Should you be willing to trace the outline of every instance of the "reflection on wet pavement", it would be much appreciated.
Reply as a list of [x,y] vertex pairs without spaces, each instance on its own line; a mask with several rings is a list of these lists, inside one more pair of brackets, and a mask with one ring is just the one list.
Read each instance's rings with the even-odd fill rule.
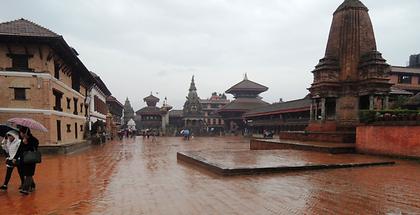
[[[15,171],[8,191],[0,193],[0,211],[9,214],[373,214],[400,213],[416,214],[420,213],[420,189],[418,185],[420,164],[407,161],[398,161],[396,165],[356,169],[345,169],[250,176],[222,177],[197,168],[192,165],[178,164],[176,157],[177,151],[212,150],[245,150],[249,148],[249,140],[238,138],[196,138],[188,142],[178,138],[160,138],[155,142],[138,138],[134,140],[126,140],[122,142],[113,142],[71,155],[45,156],[42,164],[38,166],[36,176],[37,190],[29,196],[21,196],[18,191],[18,177]],[[0,176],[2,181],[5,171],[5,165],[0,165]]]

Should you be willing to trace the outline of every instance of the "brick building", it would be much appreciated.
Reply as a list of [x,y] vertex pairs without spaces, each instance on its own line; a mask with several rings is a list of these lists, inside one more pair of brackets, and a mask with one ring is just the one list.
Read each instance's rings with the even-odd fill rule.
[[210,98],[200,100],[200,101],[204,115],[204,122],[207,132],[213,134],[219,134],[220,132],[224,132],[224,121],[222,117],[216,112],[231,101],[227,99],[227,98],[225,94],[217,94],[215,91]]
[[390,77],[390,82],[395,85],[392,87],[399,89],[411,92],[411,93],[416,94],[420,92],[420,67],[410,67],[392,66],[391,69],[389,79]]
[[99,76],[93,72],[90,74],[94,77],[94,81],[88,92],[88,102],[90,106],[89,109],[89,129],[91,130],[92,126],[99,121],[104,124],[106,123],[106,119],[108,112],[108,107],[106,103],[109,96],[111,96],[111,93],[105,84]]
[[43,27],[24,19],[1,23],[0,24],[0,122],[4,124],[10,117],[30,117],[42,123],[50,132],[44,133],[34,131],[34,135],[39,138],[41,145],[74,143],[83,141],[84,126],[87,118],[88,107],[85,102],[88,90],[95,80],[78,57],[78,53],[66,43],[63,37]]
[[124,105],[120,102],[113,96],[109,96],[106,100],[106,103],[108,107],[109,112],[112,114],[114,124],[118,126],[118,130],[122,124],[122,120],[123,112]]

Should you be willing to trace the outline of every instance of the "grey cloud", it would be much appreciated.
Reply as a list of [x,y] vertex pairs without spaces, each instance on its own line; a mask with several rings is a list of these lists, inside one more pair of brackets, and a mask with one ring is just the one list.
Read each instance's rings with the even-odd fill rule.
[[[324,54],[333,12],[343,0],[207,0],[203,1],[191,0],[83,0],[61,1],[49,0],[29,1],[17,0],[1,2],[8,7],[0,9],[0,20],[5,21],[25,17],[60,34],[79,51],[82,60],[88,68],[100,75],[117,98],[122,102],[128,96],[136,110],[144,105],[142,99],[152,91],[158,91],[161,98],[168,97],[168,101],[177,108],[181,108],[188,90],[191,75],[195,74],[199,95],[204,98],[209,97],[212,91],[222,92],[241,80],[245,72],[251,79],[266,85],[271,89],[262,95],[267,101],[274,102],[281,98],[288,100],[305,96],[312,80],[311,71]],[[420,51],[420,33],[416,27],[419,16],[420,1],[416,0],[362,0],[369,8],[377,39],[378,47],[390,64],[405,65],[409,55]]]

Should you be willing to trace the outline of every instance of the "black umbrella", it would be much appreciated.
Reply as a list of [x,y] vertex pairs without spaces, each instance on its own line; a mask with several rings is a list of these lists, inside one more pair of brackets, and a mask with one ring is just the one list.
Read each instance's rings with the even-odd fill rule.
[[11,130],[13,130],[18,131],[18,130],[7,125],[1,124],[0,125],[0,137],[5,137],[6,133],[10,131]]

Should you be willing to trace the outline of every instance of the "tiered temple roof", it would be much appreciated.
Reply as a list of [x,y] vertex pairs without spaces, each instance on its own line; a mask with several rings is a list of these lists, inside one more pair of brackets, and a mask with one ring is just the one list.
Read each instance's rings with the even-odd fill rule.
[[249,80],[246,74],[245,75],[244,80],[236,84],[226,91],[226,93],[232,94],[236,97],[244,97],[245,94],[247,98],[248,96],[248,95],[252,97],[257,97],[257,95],[268,90],[268,87],[262,85],[255,82]]
[[143,99],[144,102],[146,102],[147,106],[142,108],[135,113],[138,115],[157,115],[161,114],[161,110],[158,106],[157,108],[156,105],[160,100],[160,99],[156,97],[151,93],[151,94]]
[[233,94],[235,99],[228,104],[223,107],[218,111],[219,113],[226,112],[245,112],[249,110],[257,108],[268,105],[268,103],[264,101],[257,95],[268,90],[268,87],[249,80],[248,79],[246,74],[243,80],[226,91],[226,93]]

